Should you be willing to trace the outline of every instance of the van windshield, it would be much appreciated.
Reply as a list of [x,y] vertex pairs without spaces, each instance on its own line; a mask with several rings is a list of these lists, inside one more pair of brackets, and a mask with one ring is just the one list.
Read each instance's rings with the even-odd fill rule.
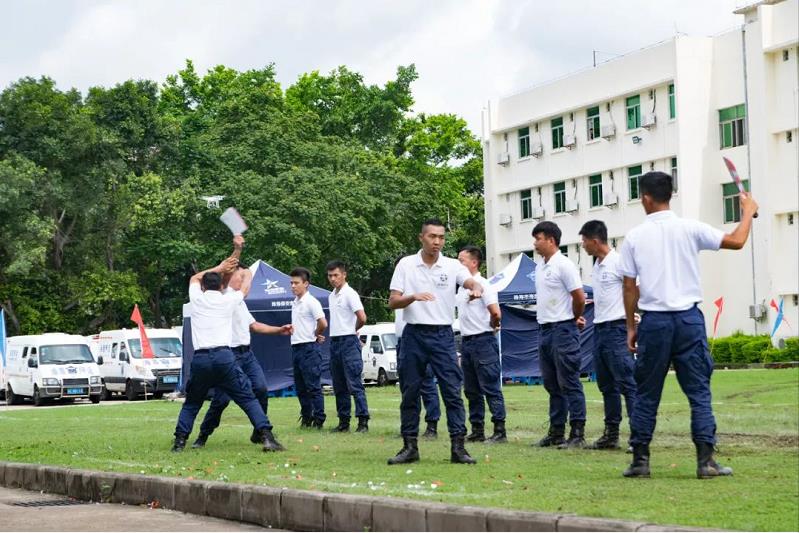
[[[149,340],[155,358],[159,358],[182,357],[182,345],[179,339],[175,338],[150,338]],[[141,344],[140,339],[129,339],[129,345],[133,357],[138,359],[142,358],[141,351]]]
[[40,346],[39,351],[39,364],[77,364],[91,362],[95,362],[88,346],[75,344],[76,345],[58,345]]
[[384,334],[381,336],[382,340],[385,350],[395,350],[397,342],[396,336],[393,332],[388,334]]

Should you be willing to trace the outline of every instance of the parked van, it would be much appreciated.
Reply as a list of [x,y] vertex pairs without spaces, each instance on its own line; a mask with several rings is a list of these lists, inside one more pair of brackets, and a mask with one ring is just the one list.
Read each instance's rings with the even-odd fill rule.
[[358,332],[362,347],[363,372],[361,377],[365,383],[376,383],[380,386],[398,382],[395,325],[391,323],[380,323],[373,325],[366,325]]
[[101,373],[84,338],[80,336],[60,333],[44,333],[46,334],[11,337],[8,340],[7,364],[5,369],[6,389],[6,397],[8,405],[19,404],[26,397],[32,398],[34,404],[38,406],[52,399],[62,399],[89,398],[94,404],[100,401],[103,388]]
[[126,395],[127,399],[133,401],[146,394],[149,397],[160,398],[166,393],[174,391],[178,387],[182,365],[182,345],[179,333],[170,329],[145,329],[155,358],[142,358],[140,331],[136,328],[104,331],[92,337],[91,343],[94,347],[96,358],[103,358],[104,364],[100,367],[105,383],[104,398],[109,400],[114,392]]

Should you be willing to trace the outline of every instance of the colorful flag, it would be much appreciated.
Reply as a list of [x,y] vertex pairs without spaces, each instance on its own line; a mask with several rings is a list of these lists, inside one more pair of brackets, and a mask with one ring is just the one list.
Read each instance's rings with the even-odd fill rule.
[[784,298],[781,298],[778,306],[776,302],[773,298],[770,303],[770,306],[777,311],[777,315],[775,319],[775,323],[771,335],[773,337],[778,329],[782,322],[784,322],[792,329],[789,323],[785,320],[783,310],[784,302]]
[[722,312],[724,300],[722,296],[713,302],[717,308],[717,312],[714,321],[713,337],[716,337],[717,328],[719,319]]
[[154,354],[151,347],[150,343],[145,331],[144,323],[137,304],[135,304],[131,317],[131,321],[135,322],[138,326],[140,334],[141,352],[143,358],[154,358]]

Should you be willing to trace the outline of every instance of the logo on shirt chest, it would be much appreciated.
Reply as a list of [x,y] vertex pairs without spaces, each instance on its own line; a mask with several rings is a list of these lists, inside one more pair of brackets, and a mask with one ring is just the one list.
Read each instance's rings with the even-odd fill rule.
[[448,276],[443,273],[436,276],[434,276],[434,282],[436,287],[439,288],[447,288],[448,286]]

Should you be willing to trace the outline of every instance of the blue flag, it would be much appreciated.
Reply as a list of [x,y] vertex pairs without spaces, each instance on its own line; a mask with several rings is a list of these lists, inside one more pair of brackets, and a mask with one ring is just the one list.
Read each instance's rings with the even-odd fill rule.
[[[784,298],[782,298],[777,309],[777,314],[775,319],[775,323],[771,334],[772,338],[781,324],[783,320],[784,313],[783,312]],[[773,299],[772,302],[773,304]]]

